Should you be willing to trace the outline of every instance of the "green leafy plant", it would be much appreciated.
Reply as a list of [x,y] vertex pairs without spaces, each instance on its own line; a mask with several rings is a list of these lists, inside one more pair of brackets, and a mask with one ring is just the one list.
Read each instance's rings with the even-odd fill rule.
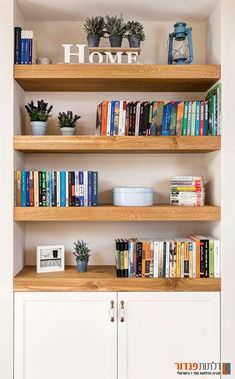
[[35,106],[34,101],[32,101],[26,105],[25,106],[26,109],[31,121],[37,121],[46,122],[51,115],[50,114],[51,111],[53,107],[52,105],[48,107],[48,103],[44,102],[44,100],[38,100]]
[[74,242],[74,246],[75,245],[73,254],[76,258],[77,261],[88,261],[89,259],[91,250],[88,247],[88,243],[83,241],[84,240],[79,240],[76,242]]
[[126,25],[124,22],[123,16],[121,15],[120,17],[116,16],[111,16],[106,15],[105,20],[106,18],[105,25],[105,32],[108,36],[117,35],[123,36],[125,34],[126,30]]
[[128,21],[126,25],[126,29],[127,35],[126,35],[127,37],[131,35],[138,35],[141,41],[144,41],[145,39],[144,27],[143,26],[140,22],[136,21]]
[[105,32],[104,29],[105,23],[104,18],[100,16],[96,16],[96,17],[87,18],[84,25],[83,29],[89,36],[89,34],[93,35],[97,35],[101,37],[103,37]]
[[60,112],[58,116],[59,124],[60,127],[63,128],[69,127],[71,128],[75,128],[76,126],[77,121],[82,117],[75,114],[74,116],[72,111],[67,111],[67,113],[63,112]]

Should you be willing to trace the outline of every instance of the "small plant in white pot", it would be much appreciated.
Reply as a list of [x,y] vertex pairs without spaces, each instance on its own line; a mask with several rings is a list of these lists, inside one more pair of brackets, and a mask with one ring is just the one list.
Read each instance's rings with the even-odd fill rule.
[[67,113],[63,112],[60,112],[58,118],[59,125],[61,134],[67,136],[71,135],[75,135],[77,122],[77,121],[82,117],[75,114],[74,116],[72,111],[67,111]]
[[30,118],[31,124],[30,122],[32,135],[45,135],[47,134],[48,126],[48,122],[47,124],[48,119],[51,115],[50,114],[53,107],[52,105],[48,107],[48,103],[44,102],[44,100],[38,100],[35,106],[34,101],[32,101],[26,105],[25,106],[25,107]]
[[140,22],[136,21],[128,21],[126,25],[126,33],[127,31],[126,37],[128,38],[129,42],[129,46],[133,48],[137,48],[140,47],[140,43],[145,40],[144,28],[142,24]]
[[96,16],[96,17],[87,18],[86,20],[83,28],[84,30],[87,34],[87,40],[90,48],[91,47],[97,47],[99,46],[100,38],[104,36],[105,32],[104,31],[104,27],[105,21],[104,23],[104,18],[100,16]]
[[77,268],[78,272],[86,272],[90,255],[91,250],[88,247],[88,243],[83,241],[84,240],[79,240],[76,242],[74,242],[74,246],[75,245],[73,254],[76,258]]

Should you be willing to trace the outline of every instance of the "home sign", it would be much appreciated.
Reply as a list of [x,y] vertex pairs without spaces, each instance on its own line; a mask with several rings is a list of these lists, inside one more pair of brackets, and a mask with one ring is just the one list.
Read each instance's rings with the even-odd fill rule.
[[[61,44],[64,49],[64,63],[79,63],[80,64],[85,63],[85,50],[87,46],[86,44]],[[89,63],[94,64],[92,63],[97,63],[102,64],[100,63],[111,64],[121,64],[124,55],[122,51],[118,51],[114,54],[109,51],[107,51],[102,54],[99,52],[94,51],[88,54],[88,59]],[[139,64],[138,57],[138,52],[127,51],[125,54],[127,58],[127,64]],[[74,57],[72,62],[71,61],[71,57]]]

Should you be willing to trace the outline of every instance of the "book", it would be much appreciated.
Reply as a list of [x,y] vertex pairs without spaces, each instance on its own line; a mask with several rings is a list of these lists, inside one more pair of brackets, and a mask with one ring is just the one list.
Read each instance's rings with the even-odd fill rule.
[[184,109],[183,120],[182,135],[185,136],[187,135],[188,119],[188,115],[189,103],[190,102],[186,101],[184,103]]
[[176,135],[176,131],[177,117],[178,102],[176,101],[174,102],[172,102],[171,112],[170,117],[170,135]]
[[14,64],[21,64],[21,36],[22,28],[20,27],[15,27],[14,30]]

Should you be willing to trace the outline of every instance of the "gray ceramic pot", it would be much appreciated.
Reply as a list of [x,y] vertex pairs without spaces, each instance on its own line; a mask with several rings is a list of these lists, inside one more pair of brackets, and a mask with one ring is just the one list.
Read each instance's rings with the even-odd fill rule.
[[65,128],[60,128],[61,135],[68,136],[75,135],[76,129],[77,128],[69,127],[63,127]]
[[129,46],[132,48],[139,48],[140,46],[140,41],[141,43],[139,35],[135,34],[131,34],[133,35],[129,35],[128,38],[129,42]]
[[112,47],[121,47],[123,37],[120,35],[111,35],[109,38],[111,48]]
[[32,121],[31,123],[31,127],[32,135],[46,135],[47,133],[47,129],[48,127],[47,122],[36,121]]
[[88,264],[88,260],[82,261],[77,260],[77,268],[78,272],[86,272],[87,270]]
[[98,47],[99,45],[100,40],[100,36],[95,34],[88,34],[87,37],[87,39],[89,47]]

